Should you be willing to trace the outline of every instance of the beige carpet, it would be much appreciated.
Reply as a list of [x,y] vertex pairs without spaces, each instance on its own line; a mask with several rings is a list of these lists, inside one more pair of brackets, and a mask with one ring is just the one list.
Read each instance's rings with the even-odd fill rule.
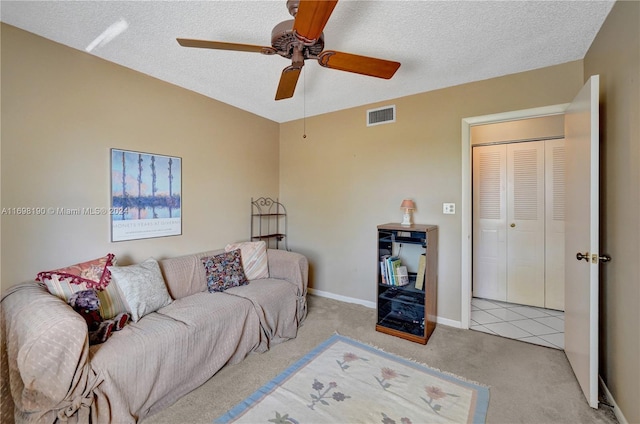
[[375,310],[361,306],[309,295],[309,314],[296,339],[272,347],[267,353],[250,355],[242,363],[224,368],[206,383],[161,412],[144,420],[142,424],[165,423],[212,423],[214,419],[221,415],[265,384],[330,336],[336,332],[399,355],[489,386],[491,393],[486,423],[567,423],[617,423],[613,412],[604,405],[598,411],[589,407],[581,392],[565,356],[561,351],[469,330],[462,330],[439,325],[426,346],[421,345],[383,334],[375,331]]

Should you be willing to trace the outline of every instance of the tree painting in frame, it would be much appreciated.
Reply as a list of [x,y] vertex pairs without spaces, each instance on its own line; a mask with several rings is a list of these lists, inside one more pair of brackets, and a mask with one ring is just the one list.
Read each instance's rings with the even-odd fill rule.
[[111,220],[111,242],[182,235],[181,184],[181,158],[161,155],[115,149],[111,149],[111,205],[112,209]]

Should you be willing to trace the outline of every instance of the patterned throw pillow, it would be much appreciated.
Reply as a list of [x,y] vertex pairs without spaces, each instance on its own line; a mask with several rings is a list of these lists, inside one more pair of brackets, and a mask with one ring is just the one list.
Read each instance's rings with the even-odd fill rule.
[[221,253],[212,257],[206,257],[202,258],[202,262],[205,268],[208,290],[210,292],[220,292],[226,290],[227,288],[245,285],[249,283],[246,277],[243,269],[240,250],[237,249],[230,252]]
[[111,266],[108,268],[112,274],[114,280],[122,292],[124,296],[127,306],[127,310],[130,314],[133,322],[136,322],[145,315],[155,311],[165,306],[169,305],[172,301],[167,289],[157,261],[152,257],[139,264],[121,267]]
[[228,244],[224,250],[228,252],[233,250],[240,249],[243,268],[246,276],[248,280],[260,279],[269,277],[268,262],[266,243],[262,240],[257,242],[243,242],[232,244]]
[[74,293],[89,289],[96,289],[100,300],[100,314],[105,319],[110,319],[121,313],[126,311],[125,304],[116,285],[111,283],[111,274],[107,267],[116,264],[115,256],[110,253],[103,257],[51,271],[39,272],[35,281],[41,281],[46,285],[49,292],[67,302]]

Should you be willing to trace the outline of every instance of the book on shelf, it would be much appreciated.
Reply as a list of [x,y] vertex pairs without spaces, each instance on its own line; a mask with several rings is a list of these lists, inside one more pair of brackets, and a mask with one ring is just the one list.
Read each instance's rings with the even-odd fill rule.
[[394,285],[394,283],[392,277],[392,267],[391,262],[392,258],[393,257],[389,256],[385,259],[385,271],[386,269],[387,280],[389,285]]
[[404,286],[408,284],[409,284],[409,279],[407,267],[403,265],[402,265],[397,268],[397,274],[398,285],[400,286]]
[[421,254],[419,259],[418,270],[416,276],[415,288],[421,290],[423,290],[426,267],[426,254],[422,253],[424,254]]
[[398,256],[384,255],[380,257],[380,279],[381,283],[387,285],[396,286],[400,285],[398,281],[397,272],[397,268],[402,265],[400,258]]
[[388,277],[387,264],[387,259],[391,256],[389,255],[384,255],[380,257],[380,273],[381,277],[380,279],[382,284],[388,285],[392,285],[391,284]]
[[387,264],[388,278],[391,285],[395,286],[399,286],[396,276],[397,272],[397,268],[401,265],[401,259],[397,256],[392,256],[387,259]]
[[380,263],[380,269],[381,283],[387,285],[388,285],[388,283],[386,273],[386,265],[384,260],[381,260]]

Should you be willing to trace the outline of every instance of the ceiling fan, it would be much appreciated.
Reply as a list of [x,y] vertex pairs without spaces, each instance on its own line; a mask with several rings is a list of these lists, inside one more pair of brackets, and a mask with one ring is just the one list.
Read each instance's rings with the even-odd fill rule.
[[294,19],[285,21],[278,24],[272,30],[270,47],[225,42],[178,38],[178,42],[181,46],[225,50],[261,53],[267,55],[277,54],[292,60],[292,64],[283,69],[276,94],[275,101],[292,97],[302,68],[306,59],[317,59],[319,63],[323,67],[386,79],[390,79],[400,66],[399,62],[391,61],[330,50],[324,50],[324,37],[323,30],[331,15],[336,5],[338,0],[287,0],[287,8]]

